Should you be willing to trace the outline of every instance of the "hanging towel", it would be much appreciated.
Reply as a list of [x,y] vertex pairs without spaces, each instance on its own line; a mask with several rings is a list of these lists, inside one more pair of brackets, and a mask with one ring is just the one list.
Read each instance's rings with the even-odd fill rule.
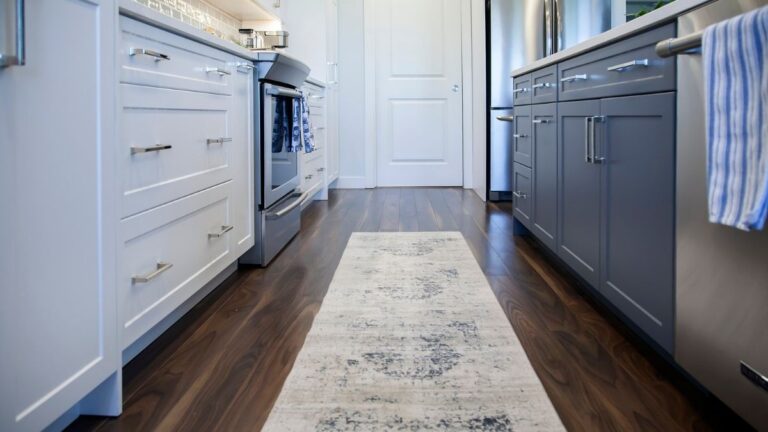
[[304,93],[300,92],[301,96],[297,98],[293,99],[293,127],[292,144],[296,151],[303,149],[305,153],[310,153],[315,150],[314,137],[312,131],[309,113],[309,107]]
[[706,90],[709,205],[709,221],[747,230],[763,230],[768,209],[768,104],[768,7],[764,7],[707,28],[703,36],[703,60]]

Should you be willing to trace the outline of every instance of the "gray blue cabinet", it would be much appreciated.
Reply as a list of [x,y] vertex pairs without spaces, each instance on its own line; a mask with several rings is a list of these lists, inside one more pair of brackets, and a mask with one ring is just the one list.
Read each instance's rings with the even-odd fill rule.
[[601,166],[603,171],[601,217],[601,276],[600,289],[603,295],[635,324],[668,351],[672,351],[674,330],[674,259],[675,145],[675,93],[660,94],[603,99],[601,103],[601,114],[604,120],[595,126],[603,132],[598,134],[596,157],[603,159]]
[[558,177],[559,195],[558,203],[559,239],[556,252],[568,265],[593,286],[599,287],[600,232],[600,209],[601,167],[589,158],[590,150],[588,143],[591,130],[592,120],[600,115],[600,100],[558,103],[557,125],[560,160]]
[[532,204],[533,199],[532,192],[532,170],[528,167],[522,165],[518,163],[514,163],[513,176],[514,214],[516,218],[526,226],[529,230],[532,229]]
[[514,153],[514,161],[528,167],[532,167],[532,144],[531,129],[532,125],[531,120],[531,105],[526,106],[516,106],[514,109],[514,132],[512,136]]
[[532,136],[533,158],[532,174],[533,178],[533,233],[550,248],[556,248],[557,228],[557,185],[558,157],[557,134],[557,104],[532,105]]

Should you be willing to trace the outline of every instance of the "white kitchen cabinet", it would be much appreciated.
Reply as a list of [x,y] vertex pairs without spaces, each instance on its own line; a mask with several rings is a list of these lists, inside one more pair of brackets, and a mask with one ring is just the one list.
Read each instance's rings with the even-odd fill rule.
[[254,73],[250,62],[234,57],[233,88],[230,129],[235,145],[231,147],[232,155],[233,177],[232,193],[233,197],[232,204],[232,223],[234,227],[232,232],[233,252],[237,258],[250,249],[254,245],[255,239],[255,202],[255,182],[254,152],[256,147],[254,131]]
[[326,181],[329,186],[338,179],[340,166],[339,141],[339,74],[338,51],[338,0],[326,0],[326,32],[327,54],[328,76],[326,90],[326,140],[327,168]]
[[[116,81],[115,54],[116,2],[109,0],[26,0],[26,65],[0,68],[0,203],[0,236],[2,247],[0,266],[0,431],[41,430],[64,414],[118,415],[121,409],[117,325],[115,250],[118,201],[115,144]],[[10,25],[13,17],[0,15],[3,26]]]

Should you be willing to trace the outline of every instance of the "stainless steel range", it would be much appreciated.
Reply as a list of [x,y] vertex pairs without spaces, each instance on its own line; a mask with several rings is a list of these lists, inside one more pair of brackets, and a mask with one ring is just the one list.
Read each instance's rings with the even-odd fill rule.
[[299,61],[278,52],[263,52],[258,54],[255,90],[258,109],[254,118],[257,134],[254,166],[260,168],[255,178],[255,224],[256,242],[254,247],[240,258],[241,264],[266,266],[288,243],[300,231],[301,204],[308,197],[299,190],[299,154],[290,150],[293,118],[293,102],[301,96],[298,90],[309,74],[309,68]]

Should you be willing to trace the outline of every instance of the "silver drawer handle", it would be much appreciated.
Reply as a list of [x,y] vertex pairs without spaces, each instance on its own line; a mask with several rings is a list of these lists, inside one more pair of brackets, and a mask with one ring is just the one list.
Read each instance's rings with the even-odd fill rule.
[[547,83],[542,83],[536,84],[532,86],[533,89],[542,88],[549,88],[553,86],[553,84],[551,83],[545,82]]
[[637,66],[641,66],[646,67],[650,64],[648,59],[642,59],[640,60],[634,60],[627,62],[608,67],[606,71],[622,72]]
[[529,136],[525,134],[513,134],[513,138],[517,139],[520,138],[526,138]]
[[527,88],[521,88],[513,90],[512,94],[525,93],[529,91],[529,89]]
[[317,169],[317,172],[321,173],[325,171],[325,168],[323,167],[321,167]]
[[154,145],[156,146],[144,147],[131,147],[131,154],[137,154],[155,152],[172,149],[172,145]]
[[513,195],[518,198],[523,199],[527,199],[528,195],[526,193],[520,192],[513,192]]
[[151,281],[157,277],[174,266],[170,263],[158,262],[155,270],[148,274],[144,275],[132,276],[131,280],[133,284],[143,283],[147,283]]
[[216,72],[219,76],[231,75],[231,72],[228,71],[224,69],[216,67],[208,67],[204,69],[206,73]]
[[587,80],[588,76],[585,74],[577,74],[579,75],[575,75],[562,78],[560,81],[565,83],[578,81],[581,80]]
[[324,99],[325,99],[325,96],[319,95],[311,95],[310,98],[311,99],[319,100]]
[[296,198],[295,201],[288,206],[276,212],[272,213],[267,213],[264,217],[268,220],[275,220],[280,218],[284,216],[292,211],[304,203],[309,196],[309,192],[305,192],[301,195],[295,194],[291,197]]
[[208,237],[209,239],[216,238],[220,238],[225,234],[233,230],[234,226],[232,225],[222,225],[220,231],[215,233],[208,233]]
[[226,138],[223,137],[219,138],[210,138],[206,140],[206,144],[210,145],[213,144],[222,144],[224,143],[233,141],[233,139],[231,138]]
[[253,65],[249,63],[236,63],[235,67],[238,71],[242,71],[245,70],[245,73],[249,72],[256,69],[257,68]]
[[165,61],[169,61],[172,59],[168,55],[155,51],[143,48],[130,48],[129,53],[130,56],[143,55],[154,58],[155,62],[163,60]]
[[310,174],[310,175],[305,176],[305,180],[311,180],[313,177],[314,176]]
[[536,119],[532,121],[532,123],[537,124],[546,124],[551,123],[551,120],[547,119]]
[[324,126],[319,126],[311,128],[315,131],[319,131],[324,130],[327,128]]
[[514,120],[514,116],[509,116],[501,115],[496,117],[496,119],[500,121],[513,122]]

